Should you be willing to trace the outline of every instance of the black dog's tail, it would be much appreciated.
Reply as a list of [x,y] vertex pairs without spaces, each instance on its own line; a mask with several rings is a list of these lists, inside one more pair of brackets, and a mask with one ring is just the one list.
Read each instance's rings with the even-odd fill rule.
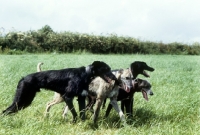
[[25,78],[22,78],[19,82],[17,88],[15,96],[13,102],[7,109],[3,111],[3,114],[9,114],[17,112],[19,112],[17,111],[25,108],[29,106],[33,100],[35,96],[37,91],[38,91],[40,90],[35,87],[36,86],[31,86],[28,82],[23,79]]
[[[31,86],[31,84],[24,80],[26,79],[22,78],[19,82],[17,88],[15,96],[13,102],[7,109],[3,111],[3,114],[9,114],[17,112],[20,110],[25,108],[29,106],[32,102],[35,96],[37,91],[39,91],[39,89],[35,86]],[[37,68],[37,72],[41,72],[41,65],[43,65],[43,64],[41,61],[39,64],[38,62]]]

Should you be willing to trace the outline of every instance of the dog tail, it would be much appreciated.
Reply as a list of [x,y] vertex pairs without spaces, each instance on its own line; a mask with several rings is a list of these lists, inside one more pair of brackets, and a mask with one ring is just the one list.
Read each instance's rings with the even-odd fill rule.
[[42,61],[41,63],[40,61],[37,65],[37,72],[41,72],[41,65],[43,65]]
[[29,84],[30,83],[24,80],[26,79],[22,78],[19,82],[17,88],[13,102],[7,109],[2,112],[2,113],[7,115],[8,114],[15,113],[22,109],[23,109],[29,106],[32,102],[35,96],[37,91],[40,91],[34,86],[32,86]]
[[[30,78],[32,83],[33,80],[34,82],[34,78],[32,78],[26,77],[28,78],[23,78],[19,81],[15,95],[13,102],[7,109],[2,112],[4,114],[9,114],[18,112],[18,111],[27,107],[31,104],[36,94],[36,92],[39,92],[40,90],[36,85],[32,85],[30,82]],[[37,68],[37,72],[40,72],[41,70],[41,65],[43,65],[43,64],[41,61],[39,64],[38,62]]]

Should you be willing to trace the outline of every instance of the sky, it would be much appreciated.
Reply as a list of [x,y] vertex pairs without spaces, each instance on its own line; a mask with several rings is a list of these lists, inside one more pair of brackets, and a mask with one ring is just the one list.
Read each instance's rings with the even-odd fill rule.
[[99,35],[104,35],[115,34],[119,36],[131,37],[139,39],[143,41],[163,42],[164,43],[179,42],[188,44],[192,44],[196,42],[200,42],[200,0],[5,0],[0,0],[1,5],[0,8],[0,32],[4,34],[11,31],[24,32],[31,30],[36,30],[40,29],[46,25],[48,25],[56,32],[61,32],[66,31]]

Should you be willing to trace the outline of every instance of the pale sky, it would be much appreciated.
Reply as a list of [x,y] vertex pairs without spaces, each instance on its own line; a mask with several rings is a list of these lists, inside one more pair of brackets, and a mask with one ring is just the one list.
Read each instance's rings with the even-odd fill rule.
[[99,35],[115,34],[119,36],[127,36],[137,38],[146,41],[146,40],[151,41],[167,43],[174,42],[189,43],[200,42],[200,0],[0,0],[0,33],[6,33],[10,31],[21,31],[23,32],[31,30],[37,30],[48,24],[55,32],[67,31]]

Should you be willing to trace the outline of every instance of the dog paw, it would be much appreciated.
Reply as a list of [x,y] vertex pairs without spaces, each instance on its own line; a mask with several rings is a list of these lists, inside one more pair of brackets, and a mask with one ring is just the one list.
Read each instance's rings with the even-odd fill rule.
[[76,123],[77,119],[77,117],[73,118],[72,123],[71,121],[72,124]]

